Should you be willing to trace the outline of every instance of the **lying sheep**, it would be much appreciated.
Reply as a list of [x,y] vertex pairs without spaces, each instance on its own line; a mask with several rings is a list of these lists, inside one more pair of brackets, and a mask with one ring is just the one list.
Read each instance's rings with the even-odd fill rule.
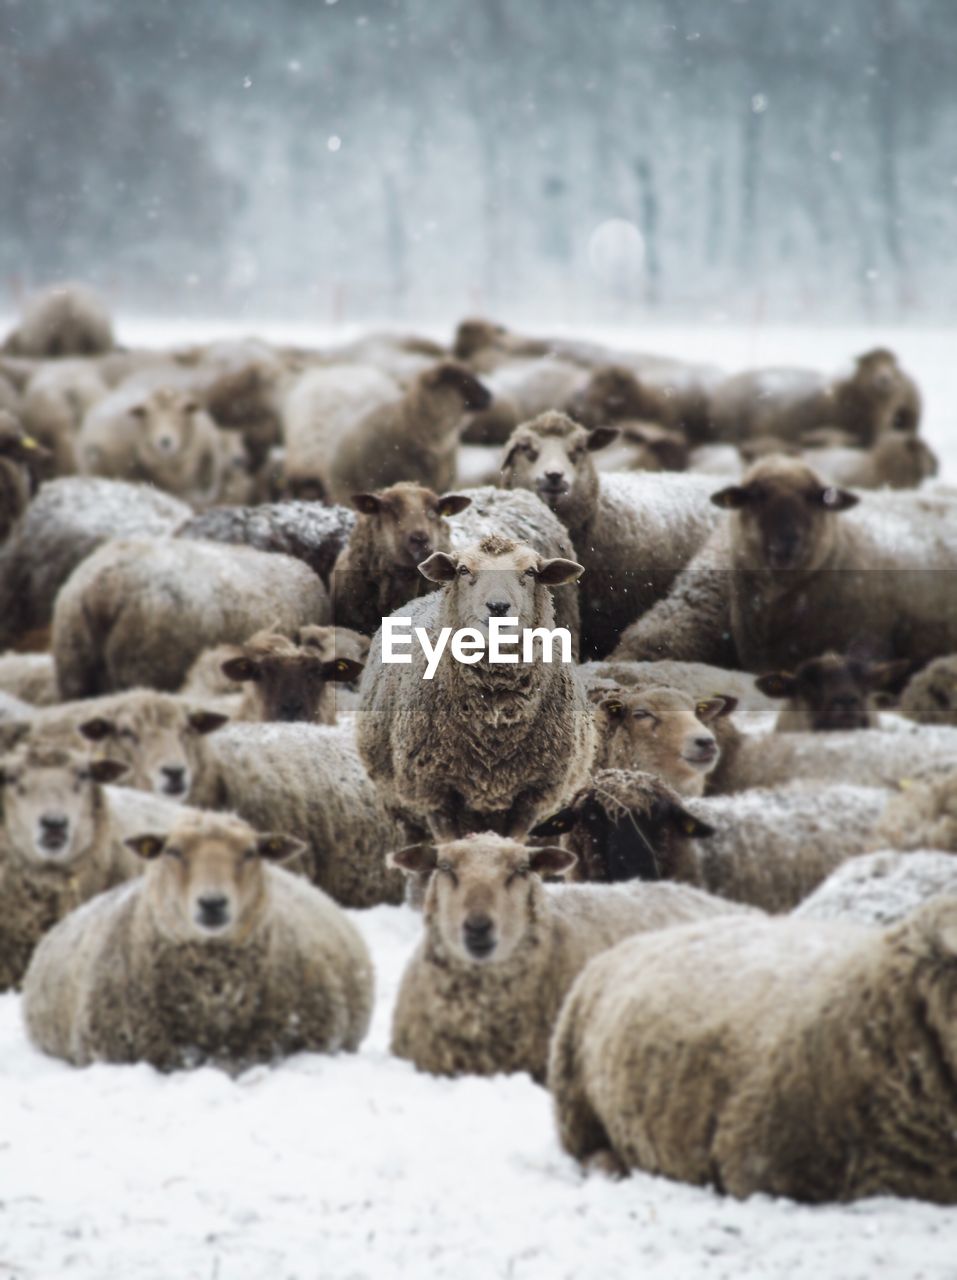
[[23,430],[18,420],[8,413],[0,409],[0,543],[5,541],[24,513],[37,486],[41,476],[52,456]]
[[[431,681],[425,682],[426,658],[420,646],[413,644],[410,664],[383,665],[381,632],[374,640],[361,684],[357,731],[360,754],[387,803],[439,839],[451,839],[475,830],[494,830],[505,835],[521,835],[585,781],[595,749],[595,730],[584,688],[571,663],[543,660],[540,645],[532,663],[491,664],[486,651],[472,665],[457,661],[447,649],[442,653]],[[437,551],[419,569],[444,589],[402,608],[414,627],[425,628],[434,647],[441,628],[486,627],[491,617],[516,617],[518,629],[554,627],[554,612],[549,587],[578,579],[582,566],[564,558],[546,559],[528,547],[489,535],[475,546],[451,555]]]
[[615,424],[620,432],[616,447],[598,454],[596,464],[601,471],[684,471],[689,469],[691,455],[686,437],[681,431],[662,427],[649,423],[624,420]]
[[271,630],[257,632],[241,645],[239,655],[225,659],[221,667],[227,679],[245,686],[245,693],[236,718],[248,721],[303,721],[331,725],[336,723],[336,707],[335,684],[355,681],[363,669],[363,664],[345,657],[322,658],[315,646],[298,644],[295,640]]
[[166,385],[146,391],[125,384],[95,404],[85,416],[76,444],[78,470],[82,474],[145,482],[176,495],[195,505],[208,505],[217,500],[223,488],[228,443],[193,394]]
[[595,712],[598,737],[594,766],[600,769],[631,769],[651,773],[661,778],[683,796],[699,796],[703,794],[708,777],[720,760],[720,743],[709,725],[732,712],[737,704],[733,697],[721,695],[696,701],[688,694],[678,689],[663,686],[598,693]]
[[830,484],[859,489],[906,489],[919,487],[924,480],[937,474],[939,467],[937,456],[918,435],[894,432],[883,435],[867,450],[836,446],[805,449],[802,453],[803,460]]
[[0,649],[25,640],[31,633],[48,627],[58,591],[79,563],[109,538],[158,535],[168,532],[191,515],[190,508],[171,496],[144,486],[90,477],[69,477],[45,483],[28,507],[20,525],[0,551]]
[[911,678],[901,696],[899,710],[901,714],[919,723],[930,724],[957,725],[957,656],[950,654],[936,659]]
[[270,864],[298,851],[298,842],[284,835],[260,834],[239,819],[227,815],[185,814],[168,832],[140,834],[127,843],[149,865],[141,879],[97,899],[51,932],[38,949],[25,979],[23,1012],[29,1037],[37,1049],[82,1067],[96,1061],[147,1062],[164,1071],[212,1062],[234,1071],[299,1052],[355,1051],[368,1031],[373,1001],[373,965],[360,933],[338,907],[312,885]]
[[277,552],[304,561],[328,588],[336,560],[349,538],[355,523],[355,513],[344,506],[327,507],[317,503],[285,501],[252,506],[214,507],[186,519],[176,530],[175,537],[251,547],[262,552]]
[[51,635],[59,686],[65,698],[79,698],[141,685],[171,691],[178,689],[195,658],[208,646],[224,642],[240,643],[255,631],[274,624],[281,628],[327,621],[328,599],[319,578],[297,559],[243,547],[174,539],[118,539],[101,548],[80,565],[58,594]]
[[741,911],[739,907],[678,885],[584,886],[543,885],[540,876],[560,874],[574,862],[574,856],[559,848],[534,848],[486,833],[432,847],[417,846],[391,855],[391,862],[414,876],[429,875],[424,907],[424,937],[405,968],[393,1015],[392,1053],[412,1061],[418,1069],[439,1075],[480,1074],[527,1071],[538,1081],[544,1081],[550,1033],[566,992],[591,957],[633,934]]
[[914,433],[918,428],[921,411],[921,396],[912,378],[901,369],[893,352],[878,348],[857,358],[853,372],[845,376],[829,376],[800,369],[767,369],[739,374],[724,381],[711,392],[709,412],[710,428],[714,439],[735,441],[751,436],[773,436],[786,441],[800,441],[808,432],[820,427],[834,427],[848,434],[858,444],[867,448],[886,432]]
[[358,632],[342,626],[319,626],[311,625],[298,628],[292,637],[300,646],[310,649],[327,661],[337,658],[346,658],[358,663],[366,663],[371,641],[369,637]]
[[556,1027],[548,1069],[562,1145],[575,1157],[625,1169],[639,1168],[741,1197],[762,1193],[815,1203],[891,1194],[953,1204],[957,1199],[953,1069],[957,1048],[953,1011],[957,937],[957,896],[934,899],[901,923],[882,931],[844,923],[789,919],[708,921],[631,939],[592,961],[571,990]]
[[908,851],[883,850],[851,858],[840,866],[792,912],[795,917],[818,920],[849,920],[860,924],[885,926],[903,919],[923,903],[939,894],[957,894],[957,859],[950,853],[928,850]]
[[583,654],[604,657],[630,623],[667,592],[677,574],[707,539],[717,522],[709,500],[713,485],[707,477],[666,474],[601,475],[597,471],[591,453],[607,446],[618,435],[615,428],[599,428],[590,433],[562,413],[548,413],[518,428],[506,445],[502,466],[502,486],[507,489],[526,488],[536,493],[564,524],[586,570],[582,592]]
[[876,829],[877,846],[907,850],[931,848],[957,852],[957,766],[916,780],[902,778],[897,792],[892,795]]
[[385,866],[383,852],[402,844],[402,836],[360,760],[352,731],[340,727],[274,723],[266,724],[232,724],[209,738],[205,750],[208,768],[205,791],[196,803],[237,812],[259,830],[281,826],[308,846],[310,878],[341,905],[351,908],[401,902],[404,888],[401,875]]
[[56,475],[70,475],[77,471],[76,441],[85,416],[92,406],[108,394],[108,385],[95,365],[88,360],[66,359],[40,365],[28,382],[23,395],[22,417],[25,428],[43,445],[52,452]]
[[879,726],[878,694],[890,690],[903,679],[912,667],[909,661],[878,663],[830,651],[798,664],[793,672],[783,671],[764,674],[755,681],[756,687],[770,698],[786,699],[775,723],[776,732],[828,731],[873,728]]
[[575,362],[548,356],[505,362],[483,380],[491,395],[491,402],[487,408],[470,415],[462,432],[463,441],[473,444],[503,445],[517,426],[543,412],[562,408],[587,379],[587,371]]
[[659,364],[648,363],[641,371],[618,364],[603,365],[593,371],[588,381],[564,406],[569,415],[589,429],[630,420],[680,430],[697,442],[707,437],[709,394],[721,379],[719,371],[708,366],[690,365],[675,361],[664,361]]
[[105,305],[99,296],[85,285],[69,283],[52,286],[29,297],[24,304],[22,318],[6,340],[4,349],[13,355],[42,358],[94,355],[109,351],[114,344],[111,320]]
[[673,586],[672,595],[629,628],[615,653],[616,658],[668,657],[728,664],[730,660],[754,671],[790,665],[828,649],[865,651],[922,661],[957,648],[957,522],[951,500],[909,493],[871,494],[863,501],[848,491],[828,486],[799,460],[777,455],[758,461],[740,483],[715,492],[711,501],[731,515]]
[[698,662],[686,662],[663,659],[659,661],[608,660],[581,664],[580,672],[591,688],[606,688],[612,685],[651,687],[669,686],[682,690],[696,700],[715,696],[720,692],[737,700],[737,713],[759,716],[777,711],[776,702],[755,687],[754,677],[750,674]]
[[78,753],[44,745],[26,745],[0,759],[0,897],[4,903],[0,919],[0,992],[19,985],[34,948],[43,933],[79,903],[136,873],[135,861],[117,849],[101,784],[115,779],[125,767],[110,760],[91,762]]
[[350,536],[336,560],[331,582],[332,610],[337,624],[371,635],[380,627],[382,618],[413,599],[435,588],[417,569],[435,550],[448,551],[452,543],[448,518],[467,507],[472,499],[456,493],[441,495],[416,483],[400,483],[373,493],[354,493],[351,500],[359,514]]
[[217,341],[204,348],[192,383],[208,412],[219,426],[238,433],[241,437],[253,467],[257,468],[264,463],[269,451],[281,441],[281,407],[284,396],[294,376],[298,361],[287,358],[268,344],[256,339]]

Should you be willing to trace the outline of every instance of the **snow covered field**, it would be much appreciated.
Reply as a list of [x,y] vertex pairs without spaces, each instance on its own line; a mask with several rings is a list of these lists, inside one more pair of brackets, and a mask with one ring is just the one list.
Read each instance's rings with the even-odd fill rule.
[[[274,1069],[255,1069],[235,1081],[210,1069],[164,1077],[147,1067],[73,1069],[31,1051],[22,1032],[18,996],[0,996],[0,1280],[341,1280],[452,1277],[456,1280],[577,1280],[812,1277],[816,1280],[957,1280],[957,1210],[888,1198],[842,1207],[809,1208],[761,1197],[742,1204],[705,1191],[639,1175],[619,1184],[582,1176],[557,1146],[547,1094],[524,1077],[446,1081],[423,1077],[388,1055],[388,1027],[397,981],[421,925],[405,907],[353,914],[372,948],[379,987],[373,1032],[357,1057],[300,1056]],[[955,335],[940,331],[887,332],[830,330],[816,332],[670,331],[632,334],[633,345],[713,360],[731,367],[783,361],[829,366],[878,343],[894,346],[926,391],[928,437],[957,481],[957,439],[953,411]],[[199,334],[129,325],[121,330],[126,341],[176,341]],[[592,333],[613,342],[627,335]]]

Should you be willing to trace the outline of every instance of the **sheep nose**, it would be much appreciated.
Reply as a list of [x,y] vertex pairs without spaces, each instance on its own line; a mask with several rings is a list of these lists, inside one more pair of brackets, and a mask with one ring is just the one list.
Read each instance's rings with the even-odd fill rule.
[[228,916],[228,899],[223,895],[203,895],[198,899],[198,903],[200,923],[207,927],[213,928],[221,926],[226,923]]
[[489,916],[483,914],[473,913],[466,918],[463,927],[464,938],[467,950],[472,954],[478,956],[489,954],[493,950],[495,945],[493,937],[493,922]]
[[283,721],[292,722],[302,720],[309,718],[305,713],[305,709],[302,703],[298,702],[283,702],[278,709],[278,720]]
[[409,534],[407,539],[410,549],[425,556],[431,552],[431,543],[428,533],[424,531],[414,531]]
[[64,834],[68,827],[68,819],[60,815],[43,815],[40,821],[44,834],[57,835]]
[[551,470],[545,472],[545,480],[551,485],[558,485],[564,478],[563,472]]
[[164,779],[164,789],[167,794],[174,795],[181,794],[185,789],[185,768],[178,766],[164,766],[160,769]]
[[715,745],[713,737],[710,735],[706,736],[699,736],[694,739],[694,745],[701,751],[708,751]]
[[498,600],[486,601],[487,608],[490,616],[503,617],[508,613],[510,606],[510,602]]

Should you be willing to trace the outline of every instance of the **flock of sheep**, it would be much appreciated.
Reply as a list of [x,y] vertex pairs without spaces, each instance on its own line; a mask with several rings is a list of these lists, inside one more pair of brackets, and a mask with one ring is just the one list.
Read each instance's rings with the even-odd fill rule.
[[[147,1061],[166,1071],[208,1061],[232,1071],[299,1051],[356,1050],[370,1025],[374,973],[362,936],[343,909],[407,901],[422,912],[422,938],[403,976],[393,1016],[392,1051],[432,1074],[528,1072],[553,1092],[561,1143],[587,1166],[620,1173],[636,1167],[743,1196],[759,1190],[815,1202],[889,1193],[957,1204],[957,495],[933,478],[937,461],[919,434],[921,396],[890,350],[868,351],[840,376],[785,369],[741,374],[569,340],[526,337],[485,321],[463,321],[450,348],[418,336],[375,334],[334,350],[291,349],[252,339],[162,351],[119,347],[103,303],[78,285],[34,297],[0,353],[0,687],[0,989],[22,988],[26,1029],[37,1047],[72,1063]],[[380,623],[395,613],[431,636],[509,616],[526,628],[568,628],[576,661],[459,662],[446,652],[427,681],[424,656],[383,664]]]

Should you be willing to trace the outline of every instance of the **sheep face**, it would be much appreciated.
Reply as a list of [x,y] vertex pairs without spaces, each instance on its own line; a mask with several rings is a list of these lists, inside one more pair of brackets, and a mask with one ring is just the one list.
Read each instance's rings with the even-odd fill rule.
[[474,966],[506,962],[524,943],[534,937],[541,910],[541,874],[560,875],[574,864],[574,855],[559,848],[531,848],[513,840],[484,833],[459,840],[391,855],[392,864],[411,873],[431,872],[424,902],[425,927],[438,935],[447,951],[461,961]]
[[362,521],[378,552],[377,560],[400,568],[413,569],[436,550],[447,551],[450,545],[450,531],[446,518],[465,509],[472,502],[468,497],[454,493],[438,496],[432,490],[413,483],[403,482],[374,493],[353,494],[352,504],[360,514]]
[[298,629],[292,638],[296,644],[315,653],[324,660],[331,660],[337,657],[351,658],[357,662],[365,662],[371,643],[371,638],[346,628],[330,626],[308,625]]
[[910,666],[908,661],[874,663],[830,652],[801,663],[794,672],[782,671],[765,674],[756,679],[756,687],[769,697],[789,699],[776,727],[787,730],[846,730],[873,727],[879,723],[874,696],[878,691],[891,688],[905,676]]
[[571,415],[586,427],[597,427],[623,419],[642,419],[656,416],[655,408],[644,393],[640,383],[632,371],[622,366],[608,365],[596,370],[582,389],[573,397],[569,407]]
[[129,770],[128,781],[135,788],[186,801],[200,766],[201,738],[225,724],[228,716],[198,708],[190,709],[159,697],[110,713],[93,716],[79,726],[80,734],[114,759],[123,762]]
[[453,620],[453,626],[475,628],[487,635],[491,617],[517,618],[518,629],[553,624],[553,609],[547,588],[576,580],[584,570],[580,564],[561,558],[545,559],[530,547],[491,535],[454,556],[439,551],[419,566],[419,570],[428,580],[446,585],[445,616]]
[[589,784],[576,796],[571,805],[533,828],[530,835],[541,838],[567,835],[567,845],[577,858],[576,875],[587,881],[615,882],[633,879],[655,880],[673,877],[682,862],[684,840],[711,837],[715,830],[685,809],[675,791],[651,773],[616,770],[597,771]]
[[866,425],[873,439],[887,431],[910,433],[917,431],[920,418],[920,401],[912,382],[900,368],[893,352],[880,348],[865,353],[857,359],[855,371],[850,383],[853,393],[868,409]]
[[329,682],[347,682],[355,680],[364,668],[362,663],[343,657],[324,659],[314,649],[298,647],[293,641],[275,633],[260,633],[243,646],[243,654],[223,661],[222,672],[227,678],[238,683],[250,683],[255,690],[259,719],[266,721],[314,721],[318,718],[324,690]]
[[282,861],[303,850],[301,841],[278,834],[260,835],[239,819],[221,815],[205,814],[186,817],[165,834],[144,833],[125,842],[136,854],[150,862],[145,889],[160,934],[176,942],[223,940],[236,943],[248,935],[261,917],[267,897],[263,860]]
[[204,426],[212,427],[212,423],[195,399],[186,394],[162,387],[129,408],[128,415],[135,425],[137,461],[150,478],[163,487],[179,486],[193,479],[202,486],[208,486],[214,477],[191,474],[201,469],[202,458],[192,456],[197,437]]
[[548,412],[518,427],[505,446],[501,470],[503,488],[526,488],[537,494],[566,524],[574,524],[580,512],[592,510],[597,500],[599,485],[598,474],[591,454],[611,443],[620,434],[616,428],[599,427],[590,432],[562,413]]
[[53,749],[28,750],[6,757],[0,764],[0,793],[4,828],[9,849],[27,864],[35,868],[72,870],[94,842],[98,808],[102,801],[96,783],[113,781],[123,773],[125,766],[112,760],[89,761],[74,753]]
[[489,347],[505,350],[509,349],[509,334],[504,326],[480,319],[469,318],[460,322],[456,330],[452,348],[453,355],[460,360],[468,360]]
[[722,695],[696,701],[688,694],[676,689],[662,687],[643,691],[639,689],[619,690],[602,698],[595,711],[602,747],[600,757],[604,768],[637,769],[658,775],[683,795],[702,795],[706,779],[719,762],[720,747],[708,724],[732,711],[738,703],[736,699]]
[[773,456],[760,461],[751,468],[740,485],[732,485],[712,495],[713,504],[734,513],[733,547],[738,566],[775,572],[812,572],[824,563],[833,545],[835,518],[858,503],[858,498],[848,491],[825,485],[812,469],[795,459]]

